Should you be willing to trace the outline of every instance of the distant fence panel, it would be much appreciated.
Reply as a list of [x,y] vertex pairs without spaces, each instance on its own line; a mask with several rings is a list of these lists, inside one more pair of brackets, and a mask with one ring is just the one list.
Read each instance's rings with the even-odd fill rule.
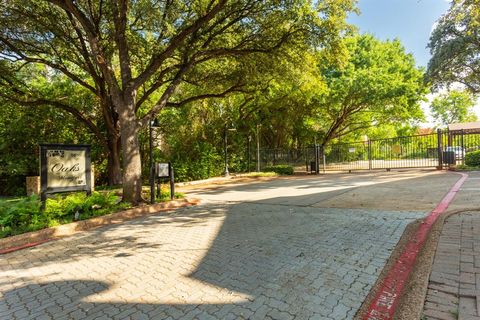
[[369,140],[358,142],[329,144],[325,146],[314,146],[301,149],[284,150],[280,149],[260,149],[260,168],[273,165],[286,164],[294,167],[296,171],[314,172],[316,167],[318,172],[384,169],[444,167],[454,164],[463,164],[465,156],[468,152],[480,150],[480,130],[438,131],[434,133],[385,139]]
[[[309,158],[314,157],[313,149],[310,151],[308,147],[303,149],[291,149],[287,150],[281,149],[261,149],[259,153],[260,153],[260,170],[263,170],[265,167],[277,165],[289,165],[294,167],[296,171],[305,171],[307,162]],[[253,161],[255,162],[258,160],[254,157]]]
[[341,143],[329,145],[326,146],[323,151],[324,157],[321,157],[321,171],[332,171],[355,170],[366,170],[370,169],[370,163],[369,159],[370,153],[369,144],[367,140],[366,142],[345,143]]
[[438,133],[419,135],[402,137],[398,137],[390,139],[371,140],[371,169],[377,169],[413,168],[431,167],[435,167],[439,166],[438,151]]

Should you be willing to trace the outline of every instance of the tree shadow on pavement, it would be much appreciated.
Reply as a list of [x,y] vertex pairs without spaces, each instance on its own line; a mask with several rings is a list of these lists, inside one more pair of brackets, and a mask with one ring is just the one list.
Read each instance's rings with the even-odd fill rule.
[[70,280],[68,281],[55,281],[28,285],[5,292],[0,303],[0,318],[5,319],[33,320],[40,319],[165,319],[173,317],[177,319],[212,317],[207,312],[214,310],[218,312],[225,305],[214,305],[162,304],[135,302],[130,303],[119,300],[115,302],[90,302],[89,297],[101,295],[103,291],[108,291],[111,286],[104,282],[84,280]]
[[[7,255],[0,264],[0,286],[2,293],[0,304],[0,318],[25,319],[54,318],[93,319],[101,316],[105,319],[184,319],[193,318],[240,319],[308,319],[313,316],[322,319],[351,319],[362,303],[408,223],[422,216],[426,212],[404,212],[381,210],[322,208],[294,205],[303,201],[302,196],[277,195],[267,203],[214,203],[179,210],[169,216],[155,215],[101,228],[27,250]],[[292,205],[281,205],[286,201]]]

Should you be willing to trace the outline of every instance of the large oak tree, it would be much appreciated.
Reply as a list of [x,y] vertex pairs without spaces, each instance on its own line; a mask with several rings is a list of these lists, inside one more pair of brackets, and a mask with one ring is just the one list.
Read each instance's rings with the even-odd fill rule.
[[[334,47],[338,35],[344,30],[346,13],[352,9],[354,0],[326,0],[313,2],[305,0],[276,1],[238,0],[166,0],[154,1],[102,0],[98,1],[82,0],[1,0],[0,5],[0,47],[2,59],[12,62],[17,69],[26,64],[40,64],[46,66],[45,77],[53,79],[59,75],[69,78],[74,83],[98,98],[98,104],[106,123],[112,126],[112,134],[119,132],[122,151],[124,200],[136,203],[141,201],[141,165],[138,134],[165,106],[176,106],[207,97],[218,97],[235,91],[243,86],[246,79],[231,79],[222,85],[211,88],[202,85],[202,78],[208,78],[209,67],[204,67],[213,62],[219,67],[239,68],[243,59],[258,55],[277,54],[285,45],[300,46],[307,44],[319,48]],[[23,104],[49,104],[80,113],[77,117],[88,121],[88,111],[66,104],[57,97],[48,97],[45,101],[27,91],[20,90],[13,93],[23,95]],[[198,95],[177,99],[176,91],[185,83],[193,84],[203,89]],[[16,85],[12,82],[8,86]]]
[[373,126],[377,127],[390,124],[399,125],[423,118],[423,113],[420,107],[420,102],[425,99],[426,88],[423,82],[423,70],[415,66],[415,62],[411,54],[406,53],[404,48],[398,40],[388,41],[381,41],[370,35],[353,35],[344,39],[348,52],[348,58],[342,65],[329,63],[325,60],[318,64],[326,83],[327,89],[312,101],[312,116],[309,120],[316,129],[321,144],[325,145],[333,140],[357,133],[364,132]]

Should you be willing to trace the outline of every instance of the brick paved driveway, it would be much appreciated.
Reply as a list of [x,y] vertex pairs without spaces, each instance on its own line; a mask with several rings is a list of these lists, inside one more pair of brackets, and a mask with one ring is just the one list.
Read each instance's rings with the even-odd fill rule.
[[432,270],[430,275],[428,289],[423,314],[425,319],[455,320],[460,319],[466,320],[471,319],[479,320],[480,316],[477,311],[478,299],[480,295],[480,254],[478,250],[480,219],[479,212],[466,212],[449,217],[446,221],[440,237]]
[[[300,195],[281,194],[277,201],[271,195],[268,202],[233,202],[221,201],[217,198],[197,207],[181,209],[170,215],[155,215],[79,234],[33,248],[0,256],[0,319],[249,319],[352,319],[376,279],[391,251],[409,222],[425,215],[426,211],[349,208],[323,208],[317,203],[306,204],[303,190]],[[353,180],[334,192],[335,180],[331,178],[330,186],[325,186],[328,198],[316,189],[315,194],[325,202],[355,191],[355,184],[363,179]],[[297,180],[289,184],[292,191],[308,189],[312,181],[325,184],[325,177],[317,180]],[[278,181],[257,186],[256,195],[263,189],[271,191]],[[422,178],[426,184],[437,176],[428,175]]]

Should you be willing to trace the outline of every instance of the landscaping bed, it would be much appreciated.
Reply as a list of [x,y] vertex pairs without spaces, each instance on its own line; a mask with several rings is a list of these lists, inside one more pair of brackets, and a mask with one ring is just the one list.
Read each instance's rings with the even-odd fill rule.
[[42,229],[37,231],[29,232],[12,236],[6,238],[0,239],[0,254],[6,253],[34,245],[43,243],[50,240],[63,237],[68,236],[77,232],[91,229],[110,224],[115,224],[145,215],[198,204],[200,202],[195,199],[190,200],[184,199],[175,200],[162,202],[151,205],[143,205],[114,213],[95,217],[84,220]]
[[[38,196],[4,199],[0,199],[0,238],[7,237],[48,228],[101,216],[132,208],[132,204],[121,201],[121,195],[117,189],[108,191],[94,192],[89,196],[82,192],[71,193],[66,195],[59,194],[46,200],[45,209],[41,210],[41,202]],[[169,192],[163,190],[156,201],[165,201],[170,198]],[[176,192],[175,199],[183,198],[182,194]]]

